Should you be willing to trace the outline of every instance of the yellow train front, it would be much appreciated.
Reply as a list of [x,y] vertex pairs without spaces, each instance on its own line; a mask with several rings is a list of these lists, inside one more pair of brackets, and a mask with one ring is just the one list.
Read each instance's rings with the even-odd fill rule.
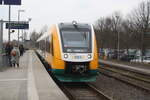
[[97,49],[95,36],[93,26],[88,24],[84,24],[78,23],[74,21],[75,22],[69,23],[62,23],[54,25],[50,28],[50,31],[45,34],[38,40],[39,46],[42,50],[44,57],[44,58],[49,65],[49,69],[58,80],[64,82],[91,82],[96,80],[96,77],[98,73],[97,67],[98,69],[98,62]]

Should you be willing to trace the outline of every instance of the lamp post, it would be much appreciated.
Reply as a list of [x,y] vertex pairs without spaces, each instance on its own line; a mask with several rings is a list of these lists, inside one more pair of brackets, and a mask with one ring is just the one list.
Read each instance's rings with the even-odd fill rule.
[[119,16],[116,16],[116,21],[117,19],[116,26],[117,38],[117,57],[118,61],[120,58],[119,54],[120,48],[120,43],[119,38],[120,40],[120,34],[118,30],[119,18]]
[[2,53],[3,45],[3,20],[0,20],[0,55]]
[[10,39],[11,41],[11,34],[15,32],[15,30],[11,30],[9,34],[10,36],[9,35]]
[[118,61],[120,58],[119,54],[120,48],[120,40],[119,42],[120,37],[120,33],[118,32],[117,31],[118,37],[118,42],[117,46],[118,50]]
[[10,27],[11,15],[11,5],[9,5],[9,19],[8,17],[9,22],[8,33],[8,40],[10,43]]
[[[25,12],[25,10],[18,10],[18,24],[20,20],[20,12]],[[18,30],[18,46],[19,44],[19,28]]]
[[[25,41],[25,36],[24,36],[26,33],[25,29],[24,32],[22,29],[22,43],[24,39]],[[29,23],[32,19],[33,18],[28,18],[27,22],[29,25]]]

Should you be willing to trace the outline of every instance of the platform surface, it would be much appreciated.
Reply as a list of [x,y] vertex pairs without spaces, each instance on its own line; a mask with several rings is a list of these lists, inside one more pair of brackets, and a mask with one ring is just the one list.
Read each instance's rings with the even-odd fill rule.
[[59,88],[54,82],[49,75],[34,52],[30,50],[31,51],[27,51],[21,58],[20,56],[20,67],[18,68],[11,67],[6,69],[7,70],[0,71],[0,100],[68,100],[68,98],[66,96]]

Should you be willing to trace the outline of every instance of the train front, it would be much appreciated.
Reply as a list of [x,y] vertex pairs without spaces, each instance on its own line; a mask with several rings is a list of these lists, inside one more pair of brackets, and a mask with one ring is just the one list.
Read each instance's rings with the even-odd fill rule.
[[88,82],[95,81],[98,73],[97,69],[98,67],[98,62],[97,49],[95,36],[93,28],[93,26],[88,24],[79,24],[75,22],[74,22],[70,24],[68,24],[62,23],[58,25],[59,29],[60,38],[61,48],[61,52],[62,60],[63,60],[65,64],[64,69],[64,74],[62,75],[57,75],[57,77],[60,81],[69,82]]

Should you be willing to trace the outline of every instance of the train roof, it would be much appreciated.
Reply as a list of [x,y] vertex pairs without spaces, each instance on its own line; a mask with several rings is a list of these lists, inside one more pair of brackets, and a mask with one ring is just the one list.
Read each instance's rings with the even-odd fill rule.
[[86,23],[80,23],[74,22],[76,23],[71,22],[73,23],[59,23],[58,26],[60,29],[71,28],[77,27],[80,28],[86,28],[91,29],[91,25]]
[[[72,23],[59,23],[58,25],[59,29],[72,29],[76,27],[77,28],[82,28],[85,29],[83,28],[90,29],[91,29],[91,24],[85,23],[77,23],[76,21],[72,21]],[[38,42],[44,39],[52,33],[48,34],[48,33],[49,32],[45,33],[39,38],[38,39],[36,42]]]

